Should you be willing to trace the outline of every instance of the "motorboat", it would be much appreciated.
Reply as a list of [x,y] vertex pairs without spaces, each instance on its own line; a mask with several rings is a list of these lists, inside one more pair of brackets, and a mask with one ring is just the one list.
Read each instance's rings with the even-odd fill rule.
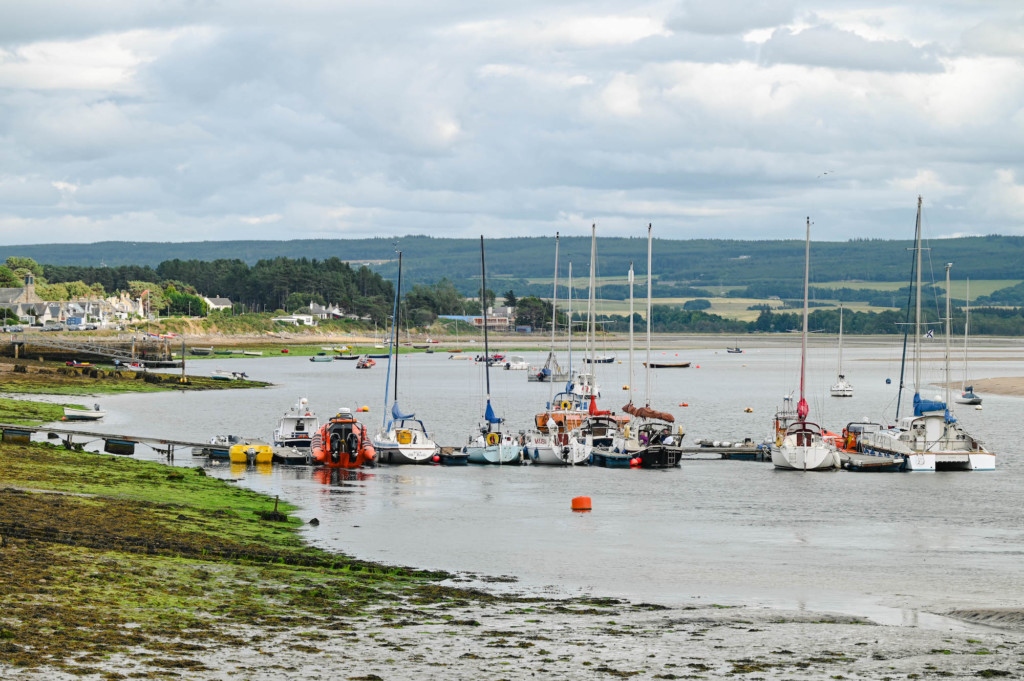
[[102,419],[105,415],[105,411],[100,410],[99,405],[95,404],[93,409],[80,409],[67,406],[63,407],[63,420],[74,421],[96,421]]
[[211,378],[215,380],[242,380],[248,378],[247,374],[245,372],[224,370],[222,369],[216,369],[211,372]]
[[310,451],[314,460],[319,464],[330,467],[345,468],[356,468],[376,465],[376,452],[365,427],[354,418],[350,409],[344,408],[320,427],[311,440]]
[[529,369],[529,364],[523,357],[516,355],[508,355],[504,361],[504,370],[525,370]]
[[244,440],[241,442],[230,446],[229,451],[229,459],[232,464],[268,464],[272,463],[273,457],[273,449],[270,444],[259,440]]
[[277,427],[274,432],[273,443],[278,446],[305,449],[309,448],[312,436],[319,428],[320,424],[317,415],[309,408],[307,398],[302,397],[282,416]]

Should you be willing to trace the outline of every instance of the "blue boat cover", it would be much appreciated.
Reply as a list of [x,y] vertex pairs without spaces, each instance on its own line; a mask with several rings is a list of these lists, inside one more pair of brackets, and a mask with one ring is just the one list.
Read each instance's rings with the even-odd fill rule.
[[416,414],[412,413],[408,414],[403,414],[396,400],[393,404],[391,411],[392,419],[397,420],[414,419]]
[[485,413],[485,417],[486,421],[493,424],[498,424],[504,420],[498,417],[497,417],[495,413],[489,400],[488,400],[486,409]]
[[[946,410],[946,405],[943,401],[929,400],[925,400],[920,397],[919,393],[915,393],[913,401],[914,407],[914,416],[920,416],[927,412]],[[947,419],[949,418],[948,409],[946,412]]]

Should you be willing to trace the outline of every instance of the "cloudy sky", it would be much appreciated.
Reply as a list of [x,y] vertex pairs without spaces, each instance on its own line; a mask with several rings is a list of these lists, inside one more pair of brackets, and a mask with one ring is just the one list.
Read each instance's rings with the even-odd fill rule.
[[672,238],[799,238],[808,214],[817,239],[912,238],[916,195],[924,195],[929,237],[969,234],[1024,234],[1024,5],[1018,0],[845,1],[729,0],[482,2],[478,0],[159,0],[0,0],[0,242],[8,244],[118,240],[175,241],[251,238],[267,239],[427,234],[439,236],[587,234],[592,221],[603,235],[642,235],[651,221],[658,236]]

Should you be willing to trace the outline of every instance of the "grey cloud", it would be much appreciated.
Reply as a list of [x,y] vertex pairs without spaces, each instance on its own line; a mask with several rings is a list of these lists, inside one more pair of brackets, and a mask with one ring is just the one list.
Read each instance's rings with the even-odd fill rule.
[[796,33],[783,28],[775,31],[770,39],[762,45],[761,56],[762,63],[769,64],[788,63],[812,66],[845,69],[896,72],[939,72],[943,70],[935,47],[918,48],[906,40],[868,40],[854,33],[822,24]]
[[794,16],[795,0],[684,0],[678,9],[670,18],[668,25],[672,30],[711,34],[737,34],[760,28],[770,28],[790,23]]

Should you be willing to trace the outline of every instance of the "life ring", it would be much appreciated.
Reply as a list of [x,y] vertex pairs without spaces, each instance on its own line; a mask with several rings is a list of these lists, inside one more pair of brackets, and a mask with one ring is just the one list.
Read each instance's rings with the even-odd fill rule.
[[563,400],[560,405],[561,410],[568,410],[572,407],[571,406],[570,402],[566,400]]
[[499,435],[496,433],[489,433],[486,437],[486,441],[488,445],[495,445],[499,443],[500,439]]

